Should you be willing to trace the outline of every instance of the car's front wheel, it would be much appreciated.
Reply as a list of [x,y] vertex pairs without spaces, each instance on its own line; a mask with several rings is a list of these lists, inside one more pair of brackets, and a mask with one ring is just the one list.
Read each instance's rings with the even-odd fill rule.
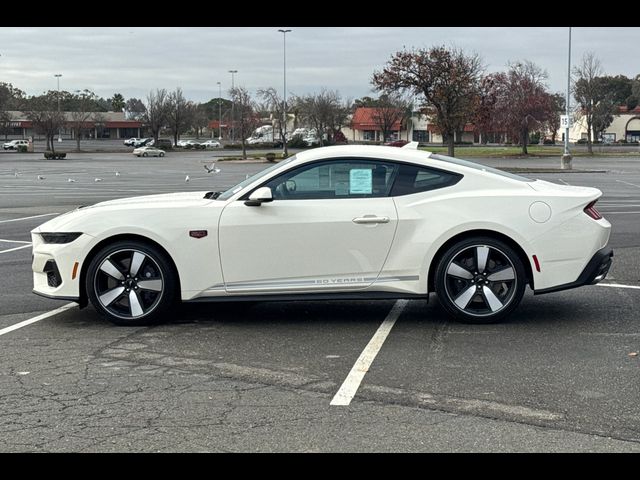
[[159,153],[159,157],[163,157],[166,155],[163,153]]
[[457,320],[467,323],[493,323],[501,320],[514,310],[521,301],[527,283],[525,269],[517,253],[506,243],[490,237],[477,237],[460,241],[448,248],[440,260],[435,275],[435,289],[442,307]]
[[121,241],[107,246],[99,251],[92,259],[88,267],[85,282],[87,296],[98,313],[105,318],[118,325],[145,325],[158,321],[174,302],[177,285],[177,281],[173,266],[163,253],[155,247],[141,242]]

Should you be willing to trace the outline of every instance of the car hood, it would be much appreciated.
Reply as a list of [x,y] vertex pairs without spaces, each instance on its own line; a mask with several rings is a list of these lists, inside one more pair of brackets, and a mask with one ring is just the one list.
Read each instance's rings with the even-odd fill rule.
[[[160,194],[126,198],[111,200],[88,206],[83,206],[58,216],[37,227],[33,231],[67,231],[71,228],[82,228],[82,224],[95,217],[103,218],[105,223],[113,224],[119,219],[124,221],[149,214],[153,210],[165,211],[179,209],[188,209],[203,206],[224,206],[225,202],[219,202],[215,200],[203,198],[207,191],[199,192],[185,192],[165,194]],[[114,215],[114,212],[126,212],[126,214]]]

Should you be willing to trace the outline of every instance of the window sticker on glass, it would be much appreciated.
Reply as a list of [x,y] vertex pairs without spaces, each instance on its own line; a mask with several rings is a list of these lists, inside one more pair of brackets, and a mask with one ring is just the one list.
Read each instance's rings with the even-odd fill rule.
[[349,194],[372,194],[372,169],[350,169],[350,183]]

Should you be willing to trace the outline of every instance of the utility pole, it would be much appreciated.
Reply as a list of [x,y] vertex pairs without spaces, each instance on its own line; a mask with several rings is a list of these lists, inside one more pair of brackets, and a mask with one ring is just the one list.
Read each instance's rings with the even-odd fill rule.
[[283,97],[283,158],[286,158],[288,156],[287,143],[287,104],[286,99],[287,95],[286,86],[286,33],[291,32],[291,29],[279,29],[278,32],[283,33],[283,70],[284,74]]
[[[57,77],[57,94],[58,112],[60,118],[61,107],[60,109],[60,78],[63,74],[56,74],[53,76]],[[61,129],[59,126],[59,131],[58,142],[62,142],[61,133]]]
[[568,61],[567,85],[566,100],[566,111],[565,113],[566,117],[564,149],[564,153],[561,159],[561,169],[572,169],[572,157],[569,150],[569,141],[570,119],[569,113],[570,111],[570,93],[571,71],[571,27],[569,27]]
[[[231,119],[231,123],[232,143],[236,142],[235,141],[235,117],[234,112],[235,104],[234,97],[232,94],[232,102]],[[232,76],[232,93],[234,89],[234,75],[239,71],[235,70],[229,70],[229,74],[230,72]]]
[[221,108],[221,82],[218,81],[217,83],[219,87],[219,101],[218,99],[219,107],[219,135],[218,140],[221,141],[222,137],[221,133],[222,131],[222,123]]

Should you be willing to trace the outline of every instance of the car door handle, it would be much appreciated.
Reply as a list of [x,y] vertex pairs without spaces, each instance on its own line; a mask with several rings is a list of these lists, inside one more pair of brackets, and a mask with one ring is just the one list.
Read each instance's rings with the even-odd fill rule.
[[372,224],[387,223],[390,221],[389,217],[383,216],[385,217],[380,217],[373,215],[366,215],[354,218],[352,221],[358,224]]

